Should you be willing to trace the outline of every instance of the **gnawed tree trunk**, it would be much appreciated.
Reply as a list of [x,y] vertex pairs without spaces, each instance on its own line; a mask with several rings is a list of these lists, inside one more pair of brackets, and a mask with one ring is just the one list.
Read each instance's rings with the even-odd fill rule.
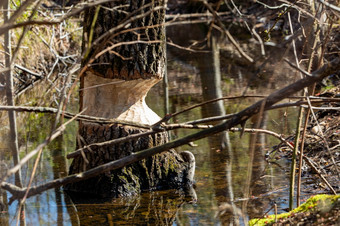
[[[152,86],[162,79],[165,68],[165,34],[163,25],[165,12],[164,7],[165,1],[115,1],[101,6],[96,20],[96,8],[92,8],[85,13],[84,28],[84,50],[89,40],[95,40],[113,28],[131,19],[123,28],[131,30],[124,33],[122,29],[114,32],[97,45],[86,55],[85,64],[100,52],[117,43],[118,47],[106,52],[93,61],[82,78],[81,83],[80,101],[81,109],[85,109],[85,114],[100,117],[111,118],[150,125],[155,123],[161,118],[145,104],[145,96]],[[187,177],[190,158],[185,160],[174,151],[170,150],[126,167],[106,173],[91,179],[66,186],[66,190],[78,192],[91,193],[97,196],[124,196],[138,193],[144,190],[178,188],[187,182]],[[115,160],[147,148],[162,144],[168,140],[166,132],[114,145],[95,148],[85,152],[85,156],[88,162],[81,156],[76,157],[71,164],[69,174],[79,173],[110,161]],[[117,125],[105,125],[83,122],[79,126],[79,132],[78,147],[93,143],[101,142],[127,136],[133,134],[143,132],[143,129],[127,126]],[[192,157],[189,152],[182,157]]]

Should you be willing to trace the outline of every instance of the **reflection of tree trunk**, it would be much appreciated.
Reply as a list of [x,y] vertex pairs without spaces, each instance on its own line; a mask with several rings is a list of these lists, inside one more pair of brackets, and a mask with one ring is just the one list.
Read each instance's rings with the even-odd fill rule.
[[[72,223],[72,225],[80,225],[79,215],[78,217],[77,212],[77,211],[75,206],[71,199],[67,194],[63,194],[60,187],[58,187],[54,189],[57,209],[57,225],[64,225],[64,213],[63,209],[64,205],[66,205],[67,211]],[[66,176],[67,176],[67,160],[65,156],[65,154],[63,150],[63,136],[59,136],[59,137],[55,139],[53,143],[54,147],[51,153],[53,163],[53,178],[55,179],[62,178]],[[64,199],[64,204],[62,201],[62,196]]]
[[[97,9],[90,9],[85,13],[84,32],[84,48],[89,40],[95,40],[113,28],[132,18],[128,28],[133,30],[129,32],[118,31],[88,53],[84,62],[114,44],[119,44],[116,48],[101,55],[92,63],[82,78],[81,83],[80,101],[81,109],[86,109],[85,114],[94,116],[111,118],[149,125],[156,123],[160,118],[145,104],[145,97],[150,88],[163,77],[165,68],[165,38],[164,27],[159,25],[164,23],[165,9],[153,10],[157,7],[164,6],[165,1],[127,1],[121,0],[106,4],[99,9],[98,17],[95,21]],[[168,151],[119,170],[111,171],[91,179],[66,186],[69,191],[84,192],[102,196],[114,196],[135,194],[145,190],[178,187],[183,180],[183,172],[187,166],[179,155],[173,151]],[[118,159],[138,151],[161,144],[167,141],[167,133],[160,133],[155,135],[141,138],[112,146],[107,146],[95,148],[85,154],[86,159],[81,156],[75,158],[70,168],[70,174],[81,172],[110,161]],[[142,129],[119,125],[104,125],[82,122],[79,126],[79,136],[83,143],[78,142],[77,146],[110,140],[146,131]],[[145,14],[141,18],[133,17],[127,12]],[[96,29],[92,29],[94,21]],[[127,42],[130,44],[119,45]],[[151,7],[145,7],[148,3]]]
[[[128,225],[172,225],[175,219],[178,209],[180,209],[185,200],[183,195],[179,194],[173,190],[170,191],[145,193],[140,195],[127,198],[120,198],[116,199],[111,204],[108,199],[102,200],[103,204],[93,206],[92,208],[85,204],[83,200],[76,200],[77,215],[79,216],[80,221],[78,222],[76,218],[71,219],[73,225],[95,225],[99,223],[106,225],[121,225],[119,224]],[[91,213],[92,218],[89,218],[89,210]]]
[[[256,133],[254,134],[250,134],[249,145],[249,160],[248,165],[247,180],[245,184],[244,193],[246,199],[252,196],[257,196],[266,192],[267,191],[267,187],[264,181],[261,177],[263,174],[265,169],[265,165],[264,150],[265,138],[265,134],[261,133]],[[248,200],[244,201],[242,207],[244,212],[248,212],[250,218],[257,216],[264,211],[267,206],[262,200],[255,200],[248,204]],[[253,128],[260,129],[266,129],[267,119],[267,115],[266,111],[261,113],[263,114],[252,117]],[[246,211],[247,208],[252,211]],[[255,213],[255,216],[251,215]]]
[[[265,168],[265,161],[264,157],[265,153],[264,152],[265,148],[264,145],[266,144],[265,139],[266,137],[264,133],[259,133],[255,134],[251,134],[250,139],[250,149],[252,145],[254,149],[253,156],[253,160],[252,164],[253,164],[252,168],[251,181],[252,184],[258,180],[259,180],[263,173]],[[267,113],[265,112],[264,111],[261,118],[253,117],[252,120],[255,124],[257,124],[257,120],[261,120],[258,128],[261,129],[266,129],[267,119]],[[264,188],[260,189],[254,189],[254,191],[260,191],[260,194],[261,193],[265,192]],[[256,195],[256,192],[253,194]]]
[[[62,147],[63,140],[63,136],[59,136],[54,142],[55,146],[51,153],[53,161],[53,171],[54,179],[62,178],[66,176],[67,174],[67,161],[63,152]],[[58,187],[54,189],[56,201],[57,211],[57,225],[63,225],[64,221],[63,210],[62,193],[60,187]]]
[[[210,146],[210,163],[213,175],[213,180],[216,199],[219,206],[223,203],[233,201],[233,194],[231,172],[232,164],[231,166],[232,152],[229,140],[229,135],[226,131],[218,135],[208,138]],[[211,49],[211,54],[202,54],[202,56],[198,58],[198,65],[202,86],[203,97],[205,101],[222,97],[220,63],[219,48],[215,37],[213,36],[210,43]],[[223,101],[216,102],[206,105],[202,108],[204,117],[225,115],[225,110]],[[238,218],[232,213],[227,213],[220,216],[222,224],[227,224],[231,223],[238,224]],[[232,204],[232,209],[236,209],[233,203]],[[218,151],[217,149],[211,147],[219,147]]]
[[[198,66],[199,68],[202,86],[202,90],[204,101],[222,97],[221,84],[221,79],[219,59],[219,50],[216,41],[214,37],[212,37],[211,46],[211,54],[202,54],[202,56],[198,58]],[[213,150],[211,149],[210,153],[210,157],[212,169],[214,174],[214,183],[226,185],[221,189],[216,189],[216,193],[217,197],[221,197],[225,196],[226,187],[227,185],[226,174],[220,172],[225,172],[225,166],[227,162],[229,156],[227,150],[219,151]],[[216,116],[225,114],[225,110],[224,108],[223,101],[219,101],[206,105],[202,108],[203,110],[203,117]],[[218,135],[220,137],[210,137],[209,140],[214,147],[218,147],[222,148],[225,144],[225,138],[227,135],[226,133]],[[215,188],[220,187],[216,184]],[[216,160],[219,161],[216,165]],[[221,183],[221,181],[225,182],[226,183]]]

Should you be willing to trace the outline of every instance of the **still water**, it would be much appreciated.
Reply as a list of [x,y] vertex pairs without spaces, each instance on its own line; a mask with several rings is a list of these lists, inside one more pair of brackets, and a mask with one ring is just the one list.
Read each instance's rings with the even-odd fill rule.
[[[278,212],[283,212],[288,206],[288,162],[282,159],[272,163],[266,161],[265,156],[272,146],[280,143],[275,138],[261,134],[223,133],[197,141],[193,144],[180,147],[178,151],[189,150],[196,156],[196,186],[197,202],[193,202],[180,191],[161,191],[147,192],[135,197],[106,200],[95,200],[80,201],[73,200],[60,188],[48,191],[28,199],[25,206],[26,225],[198,225],[214,225],[245,224],[252,218],[274,213],[273,206],[277,204]],[[251,68],[239,65],[228,55],[219,55],[220,51],[229,46],[217,46],[213,38],[211,45],[203,54],[184,53],[169,47],[168,52],[169,108],[165,109],[164,88],[162,83],[157,84],[150,92],[147,98],[148,105],[162,117],[166,111],[175,112],[203,101],[224,96],[257,95],[266,95],[288,83],[285,68],[275,68],[275,73],[268,77],[268,71],[254,77]],[[75,144],[77,127],[76,123],[72,123],[64,133],[44,150],[33,184],[37,185],[66,175],[70,161],[65,158],[66,154],[75,150]],[[20,113],[18,117],[20,122],[19,134],[21,147],[21,157],[38,145],[49,133],[54,116],[34,113]],[[184,122],[211,116],[234,113],[252,104],[259,99],[250,97],[222,101],[186,112],[174,118],[172,122]],[[284,134],[289,134],[294,130],[296,109],[281,109],[266,113],[259,126]],[[1,214],[1,225],[16,225],[17,202],[13,202]],[[33,160],[21,170],[26,185],[33,167]],[[171,132],[172,140],[196,132],[182,129]],[[2,134],[1,153],[6,153],[5,136]],[[258,120],[254,119],[247,122],[247,127],[253,127]],[[2,159],[10,165],[10,157],[3,154]],[[7,201],[11,195],[5,192],[1,197]],[[181,37],[180,33],[173,40]],[[73,105],[73,111],[78,108]],[[72,102],[77,103],[76,97]]]

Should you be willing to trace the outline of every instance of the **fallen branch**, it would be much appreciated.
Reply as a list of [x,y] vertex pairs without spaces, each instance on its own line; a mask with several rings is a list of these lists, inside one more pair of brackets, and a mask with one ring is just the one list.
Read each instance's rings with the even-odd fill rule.
[[43,79],[43,76],[28,69],[20,65],[16,64],[14,66],[19,69],[28,73],[36,77],[41,79],[42,77]]
[[211,125],[192,125],[184,123],[182,124],[177,124],[161,125],[161,127],[157,127],[155,130],[143,132],[142,133],[134,134],[128,136],[115,139],[107,141],[97,143],[93,143],[85,146],[76,150],[76,151],[69,153],[67,156],[68,159],[74,158],[82,154],[83,151],[85,153],[91,151],[91,148],[95,147],[99,147],[116,144],[128,141],[129,140],[138,139],[138,138],[147,136],[152,135],[161,131],[167,131],[181,128],[188,129],[205,129],[210,128],[213,126]]
[[[85,115],[79,115],[76,121],[83,121],[99,123],[106,124],[111,124],[115,123],[119,124],[132,126],[141,128],[150,129],[151,127],[147,125],[142,124],[138,124],[127,121],[111,119],[104,118]],[[218,101],[223,100],[227,100],[249,98],[264,98],[264,95],[248,95],[244,96],[231,96],[219,98],[211,100],[198,104],[194,105],[175,113],[170,114],[166,116],[166,120],[161,119],[161,122],[167,121],[171,118],[180,114],[201,106]],[[19,112],[28,112],[45,113],[49,113],[56,114],[58,111],[58,109],[49,107],[42,107],[20,106],[8,106],[0,105],[0,110],[7,111],[11,110]],[[205,118],[198,120],[186,122],[186,124],[192,124],[204,123],[214,121],[219,121],[231,118],[235,114],[227,114],[229,115],[220,116]],[[340,102],[340,98],[332,98],[318,97],[310,96],[311,102],[312,103],[336,102]],[[286,107],[296,106],[300,106],[309,102],[306,101],[296,101],[298,102],[285,103],[274,105],[268,109],[274,109]],[[71,118],[77,115],[69,112],[63,111],[65,118]],[[297,96],[286,97],[286,98],[293,99],[300,99],[303,97]],[[155,124],[161,124],[159,122]]]
[[[215,126],[184,137],[165,144],[135,153],[120,159],[102,165],[81,173],[68,176],[67,177],[54,180],[41,185],[32,187],[27,195],[29,197],[55,187],[62,186],[69,183],[73,183],[90,178],[111,170],[118,169],[146,158],[162,152],[215,134],[230,129],[238,124],[242,124],[252,116],[258,113],[263,105],[265,110],[266,110],[276,103],[298,91],[313,84],[314,83],[320,81],[325,77],[332,73],[340,69],[340,59],[338,58],[325,65],[318,70],[312,73],[312,77],[303,78],[294,83],[279,90],[273,93],[266,98],[256,103],[240,112],[227,121]],[[16,193],[11,199],[11,201],[22,198],[25,194],[25,189],[15,188],[15,191],[13,189],[14,187],[5,182],[1,182],[1,188],[5,189],[10,187]],[[306,163],[313,165],[307,158]]]
[[[90,116],[86,115],[82,115],[70,113],[70,112],[63,111],[59,113],[63,113],[65,118],[72,118],[76,115],[77,115],[77,121],[83,121],[99,123],[108,124],[120,124],[129,126],[133,126],[139,128],[150,129],[151,127],[147,125],[138,123],[121,120],[103,118],[99,117]],[[45,107],[36,107],[16,106],[6,106],[0,105],[0,110],[4,110],[8,111],[11,110],[19,112],[30,112],[47,113],[51,113],[56,114],[59,110],[55,108]]]

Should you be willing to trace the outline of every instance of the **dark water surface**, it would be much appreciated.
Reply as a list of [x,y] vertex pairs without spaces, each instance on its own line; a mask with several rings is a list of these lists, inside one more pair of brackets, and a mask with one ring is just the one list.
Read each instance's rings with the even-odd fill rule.
[[[272,146],[279,143],[278,139],[262,134],[243,134],[241,138],[239,133],[224,133],[197,141],[192,145],[186,145],[176,149],[180,151],[189,150],[196,156],[196,188],[197,202],[193,203],[190,197],[179,191],[160,191],[146,192],[136,197],[91,201],[73,201],[63,192],[62,188],[47,191],[40,195],[29,198],[26,202],[26,225],[185,225],[210,225],[245,224],[250,218],[263,216],[266,212],[273,213],[273,206],[276,202],[279,212],[288,207],[288,161],[280,160],[273,165],[265,160],[265,155]],[[252,68],[235,60],[234,56],[227,50],[219,55],[219,50],[228,49],[229,45],[217,46],[216,41],[212,40],[210,47],[206,49],[207,53],[190,53],[178,51],[172,47],[168,49],[169,105],[168,112],[175,112],[202,101],[223,96],[255,95],[266,95],[288,83],[286,69],[278,67],[254,76]],[[67,175],[67,171],[70,161],[65,158],[66,154],[75,150],[75,145],[77,126],[73,123],[64,134],[45,149],[34,180],[34,185]],[[21,157],[34,148],[49,134],[53,117],[46,115],[30,113],[21,117],[26,117],[20,128]],[[238,112],[259,99],[253,98],[242,98],[220,102],[186,112],[174,118],[172,122],[184,122],[207,117]],[[260,126],[279,133],[289,134],[294,130],[296,109],[281,109],[265,113]],[[161,82],[150,93],[147,99],[148,105],[162,117],[164,113],[164,90]],[[1,225],[16,225],[17,201],[1,214]],[[172,138],[179,138],[196,131],[183,129],[170,132]],[[30,161],[28,165],[24,167],[22,172],[27,184],[34,162]],[[185,28],[172,37],[170,28],[169,36],[174,39],[189,40],[196,37],[185,37]],[[252,127],[258,122],[255,118],[247,123],[247,127]],[[7,149],[4,135],[0,148]],[[2,196],[5,200],[11,197],[9,193]],[[10,165],[8,155],[2,157]]]

